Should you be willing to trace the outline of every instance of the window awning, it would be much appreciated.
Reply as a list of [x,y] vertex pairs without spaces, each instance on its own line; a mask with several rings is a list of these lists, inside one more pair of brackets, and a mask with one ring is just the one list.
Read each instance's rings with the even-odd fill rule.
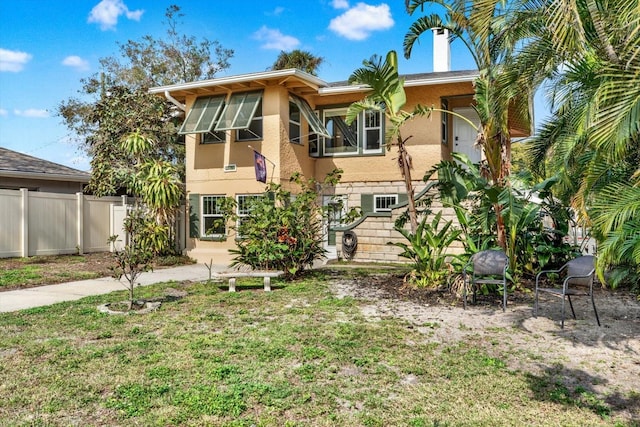
[[216,96],[214,97],[203,97],[197,98],[188,114],[179,131],[178,134],[203,133],[210,132],[215,124],[224,103],[224,96]]
[[246,92],[233,94],[226,105],[215,127],[216,131],[239,129],[247,129],[254,117],[255,113],[262,98],[262,92]]
[[318,118],[309,105],[305,100],[294,95],[290,95],[291,101],[295,103],[298,107],[308,123],[312,131],[317,134],[321,136],[327,137],[331,137],[331,136],[325,127],[320,119]]

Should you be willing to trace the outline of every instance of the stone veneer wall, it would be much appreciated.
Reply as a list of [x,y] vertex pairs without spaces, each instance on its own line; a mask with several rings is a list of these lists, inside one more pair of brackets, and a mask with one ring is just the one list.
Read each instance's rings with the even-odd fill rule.
[[[394,229],[395,220],[407,209],[406,205],[395,209],[391,212],[391,216],[381,216],[377,214],[367,217],[355,227],[351,229],[356,234],[358,241],[357,249],[352,260],[358,262],[374,262],[405,263],[410,261],[406,258],[400,257],[401,249],[394,245],[389,245],[388,242],[408,242],[405,238]],[[347,208],[360,206],[361,194],[402,194],[406,193],[404,181],[393,181],[395,182],[353,183],[343,185],[339,184],[335,190],[335,195],[348,195]],[[457,222],[454,211],[450,208],[443,209],[439,203],[434,203],[432,207],[433,212],[444,211],[440,225],[449,220],[454,220],[454,226]],[[342,238],[343,232],[338,231],[336,237],[336,245],[338,256],[344,258],[342,251]],[[415,194],[417,195],[426,187],[423,181],[414,182]],[[450,246],[450,253],[460,253],[462,249],[461,243]],[[409,229],[411,225],[404,226]]]

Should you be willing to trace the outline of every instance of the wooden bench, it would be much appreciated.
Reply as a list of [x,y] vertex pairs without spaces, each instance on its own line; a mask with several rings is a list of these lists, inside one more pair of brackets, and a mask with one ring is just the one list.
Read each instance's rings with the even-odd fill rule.
[[234,271],[224,272],[218,273],[218,277],[224,278],[228,278],[229,292],[236,292],[236,279],[244,277],[263,277],[264,291],[268,292],[271,291],[271,278],[280,276],[285,272],[281,271],[262,271],[258,270],[242,271]]

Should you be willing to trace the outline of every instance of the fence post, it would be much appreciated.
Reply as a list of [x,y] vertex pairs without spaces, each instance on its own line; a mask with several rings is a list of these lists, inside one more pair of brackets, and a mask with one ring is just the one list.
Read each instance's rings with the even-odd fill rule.
[[77,201],[77,247],[79,255],[83,255],[84,251],[84,197],[82,192],[76,193]]
[[29,214],[28,210],[29,204],[29,190],[26,188],[20,188],[21,196],[21,202],[22,220],[21,241],[21,257],[29,257],[29,249],[28,245],[29,239],[28,233],[29,225]]

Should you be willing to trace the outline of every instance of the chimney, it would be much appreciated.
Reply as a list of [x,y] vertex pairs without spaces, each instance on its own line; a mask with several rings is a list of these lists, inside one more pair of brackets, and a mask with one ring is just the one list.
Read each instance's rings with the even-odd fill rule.
[[443,28],[433,28],[433,72],[445,72],[450,71],[451,66],[450,55],[449,31]]

